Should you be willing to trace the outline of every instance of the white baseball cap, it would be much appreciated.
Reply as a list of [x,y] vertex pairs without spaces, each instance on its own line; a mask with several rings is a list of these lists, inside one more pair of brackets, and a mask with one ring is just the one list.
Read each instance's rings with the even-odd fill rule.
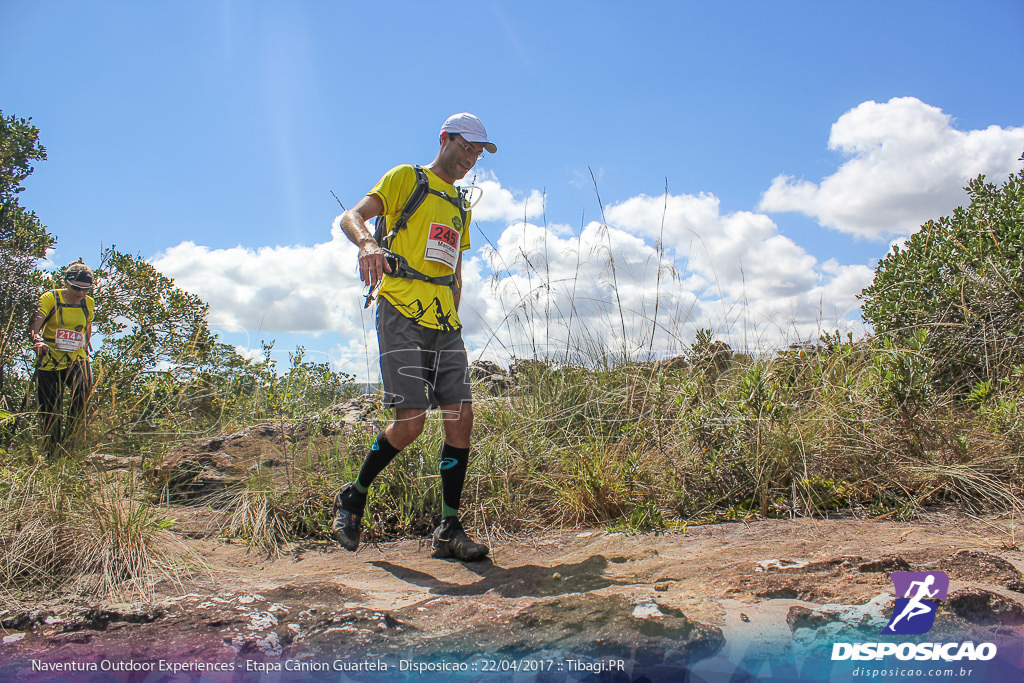
[[441,133],[458,134],[471,143],[483,143],[486,150],[493,154],[497,151],[496,145],[488,139],[485,128],[479,118],[472,114],[464,112],[452,115],[446,120],[441,129]]

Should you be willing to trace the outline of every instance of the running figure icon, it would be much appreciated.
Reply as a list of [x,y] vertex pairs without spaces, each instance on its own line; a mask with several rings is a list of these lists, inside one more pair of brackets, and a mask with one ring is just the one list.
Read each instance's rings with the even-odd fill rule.
[[925,598],[933,598],[939,593],[938,589],[930,592],[929,587],[933,585],[935,581],[935,576],[930,574],[922,581],[915,581],[910,584],[909,590],[913,590],[917,587],[915,595],[911,597],[908,595],[909,600],[900,615],[893,619],[889,626],[893,631],[897,623],[906,617],[909,620],[914,617],[929,613],[934,609],[931,605],[926,605],[921,601]]
[[892,618],[882,633],[899,634],[923,634],[933,627],[937,606],[936,601],[945,600],[949,582],[948,576],[942,572],[894,572],[891,576],[897,595],[904,596],[896,599]]

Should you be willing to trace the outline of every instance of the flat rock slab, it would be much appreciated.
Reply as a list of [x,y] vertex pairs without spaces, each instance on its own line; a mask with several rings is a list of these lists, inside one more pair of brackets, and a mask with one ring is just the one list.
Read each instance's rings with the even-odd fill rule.
[[772,520],[692,527],[685,532],[639,535],[583,530],[524,536],[491,535],[492,557],[476,564],[430,558],[429,540],[414,539],[362,547],[354,555],[327,543],[306,545],[276,558],[263,557],[239,545],[210,538],[187,541],[211,565],[212,572],[187,578],[180,585],[160,584],[150,601],[120,605],[52,600],[0,610],[5,639],[0,652],[0,680],[24,677],[29,661],[65,662],[96,658],[279,662],[289,660],[444,657],[465,662],[485,657],[520,658],[542,655],[587,666],[603,655],[665,667],[740,655],[752,648],[818,647],[833,635],[868,628],[876,633],[892,609],[893,589],[889,571],[946,571],[950,577],[950,597],[940,608],[936,632],[1024,634],[1021,586],[1024,556],[1013,541],[1014,520],[933,514],[912,522],[835,519]]

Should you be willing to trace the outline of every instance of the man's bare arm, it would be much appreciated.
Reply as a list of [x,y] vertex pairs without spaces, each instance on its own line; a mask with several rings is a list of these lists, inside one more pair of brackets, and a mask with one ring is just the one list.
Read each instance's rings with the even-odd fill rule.
[[41,311],[36,311],[30,320],[29,328],[28,332],[30,341],[34,350],[38,356],[44,355],[50,350],[42,339],[41,332],[45,317]]
[[391,272],[391,267],[387,264],[381,249],[365,222],[382,214],[384,209],[382,200],[375,193],[366,196],[353,208],[340,215],[335,221],[349,240],[360,248],[359,258],[360,277],[363,283],[372,287],[380,281],[384,272]]

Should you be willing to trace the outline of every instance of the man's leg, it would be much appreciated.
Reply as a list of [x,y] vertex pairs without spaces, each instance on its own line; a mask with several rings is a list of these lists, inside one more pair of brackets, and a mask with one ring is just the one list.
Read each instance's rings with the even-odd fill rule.
[[452,404],[440,407],[445,434],[445,442],[441,453],[440,474],[442,486],[442,514],[444,518],[457,517],[468,464],[473,417],[472,404],[468,402]]
[[92,388],[91,373],[85,361],[71,364],[66,371],[66,382],[70,389],[70,405],[68,413],[68,426],[67,431],[63,436],[66,441],[84,434],[86,423],[86,407]]
[[365,459],[355,483],[355,488],[361,493],[365,495],[373,481],[401,451],[415,440],[422,431],[425,423],[426,411],[417,409],[395,409],[395,420],[377,437]]
[[52,456],[61,440],[62,423],[61,414],[61,395],[63,391],[62,371],[57,370],[51,371],[39,370],[37,374],[37,395],[41,428],[44,439],[44,451]]
[[361,524],[369,488],[373,481],[399,453],[419,436],[425,426],[428,390],[426,384],[429,371],[424,360],[424,332],[417,323],[404,317],[385,299],[380,299],[377,311],[377,321],[381,374],[386,404],[395,408],[395,418],[375,440],[365,458],[356,480],[343,485],[335,499],[335,518],[333,526],[333,536],[344,549],[354,551],[358,548],[361,532]]
[[354,551],[358,548],[361,532],[361,523],[365,508],[369,488],[373,481],[401,451],[415,440],[422,431],[425,423],[426,411],[421,409],[396,409],[394,421],[376,438],[364,460],[356,480],[342,486],[335,498],[335,520],[333,528],[333,534],[338,543],[347,550]]
[[451,367],[448,371],[449,381],[444,380],[442,376],[443,368],[439,368],[437,387],[438,394],[443,399],[452,400],[448,397],[464,397],[457,403],[446,403],[440,407],[445,436],[445,443],[441,453],[440,474],[442,486],[442,523],[435,531],[433,537],[433,553],[435,557],[455,557],[460,560],[471,561],[483,559],[490,551],[486,545],[474,542],[465,532],[458,518],[458,513],[468,465],[473,423],[473,412],[468,385],[464,381],[464,351],[461,358],[457,354],[450,354]]

